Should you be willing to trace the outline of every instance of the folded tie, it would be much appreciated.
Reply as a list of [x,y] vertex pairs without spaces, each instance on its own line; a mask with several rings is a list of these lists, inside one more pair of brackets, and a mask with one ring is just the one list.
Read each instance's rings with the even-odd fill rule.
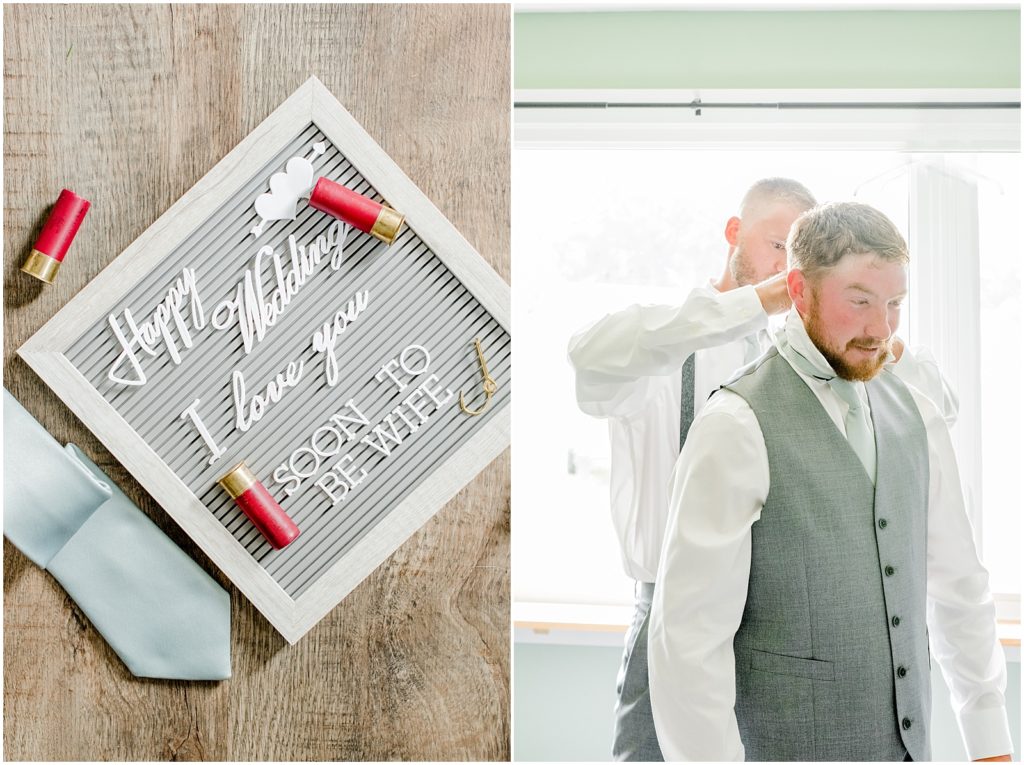
[[135,676],[193,680],[215,680],[230,677],[230,599],[228,593],[170,540],[116,485],[72,443],[62,448],[5,389],[4,394],[4,534],[16,547],[57,579]]

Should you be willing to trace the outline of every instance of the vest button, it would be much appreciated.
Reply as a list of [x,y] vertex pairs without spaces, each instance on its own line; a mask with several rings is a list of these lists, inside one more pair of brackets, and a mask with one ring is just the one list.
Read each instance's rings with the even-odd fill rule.
[[895,571],[894,567],[890,565],[887,565],[884,570],[886,575],[890,576],[894,575]]
[[897,673],[900,678],[904,678],[907,674],[907,670],[904,666],[900,666],[897,670]]
[[883,518],[882,518],[878,520],[878,524],[879,528],[883,529],[886,528],[887,524],[887,520]]
[[894,627],[898,627],[900,623],[900,617],[898,616],[893,616],[891,620],[892,626]]
[[905,717],[902,721],[902,726],[904,730],[909,730],[912,726],[912,722],[910,719]]

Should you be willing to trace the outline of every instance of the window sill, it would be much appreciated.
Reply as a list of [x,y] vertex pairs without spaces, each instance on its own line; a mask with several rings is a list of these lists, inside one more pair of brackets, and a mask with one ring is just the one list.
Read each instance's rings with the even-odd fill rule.
[[[622,646],[625,633],[632,619],[633,609],[632,605],[614,604],[604,605],[526,602],[515,602],[513,606],[514,639],[516,643],[533,643],[558,645],[605,646]],[[1008,661],[1020,662],[1021,626],[1020,620],[997,620],[997,632]]]

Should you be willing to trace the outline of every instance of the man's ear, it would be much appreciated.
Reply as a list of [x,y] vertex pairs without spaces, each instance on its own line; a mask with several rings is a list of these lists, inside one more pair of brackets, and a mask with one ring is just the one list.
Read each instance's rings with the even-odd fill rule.
[[810,294],[812,288],[805,275],[800,269],[793,268],[787,273],[787,285],[789,294],[794,306],[801,316],[806,315],[811,295]]
[[737,246],[739,233],[741,222],[740,218],[736,216],[732,216],[727,222],[725,228],[725,237],[729,245],[733,247]]

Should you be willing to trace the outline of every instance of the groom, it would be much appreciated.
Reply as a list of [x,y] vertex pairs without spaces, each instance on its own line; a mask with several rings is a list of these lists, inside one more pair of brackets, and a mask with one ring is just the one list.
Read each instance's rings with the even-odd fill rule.
[[788,285],[794,308],[773,347],[719,390],[695,420],[673,475],[669,519],[652,609],[649,643],[651,698],[659,741],[666,760],[926,760],[930,758],[931,654],[938,660],[950,687],[967,752],[972,759],[1007,759],[1012,749],[1005,710],[1005,661],[996,637],[993,601],[973,544],[948,431],[935,405],[884,367],[906,289],[907,248],[897,229],[884,215],[864,204],[842,203],[815,207],[796,220],[788,240]]

